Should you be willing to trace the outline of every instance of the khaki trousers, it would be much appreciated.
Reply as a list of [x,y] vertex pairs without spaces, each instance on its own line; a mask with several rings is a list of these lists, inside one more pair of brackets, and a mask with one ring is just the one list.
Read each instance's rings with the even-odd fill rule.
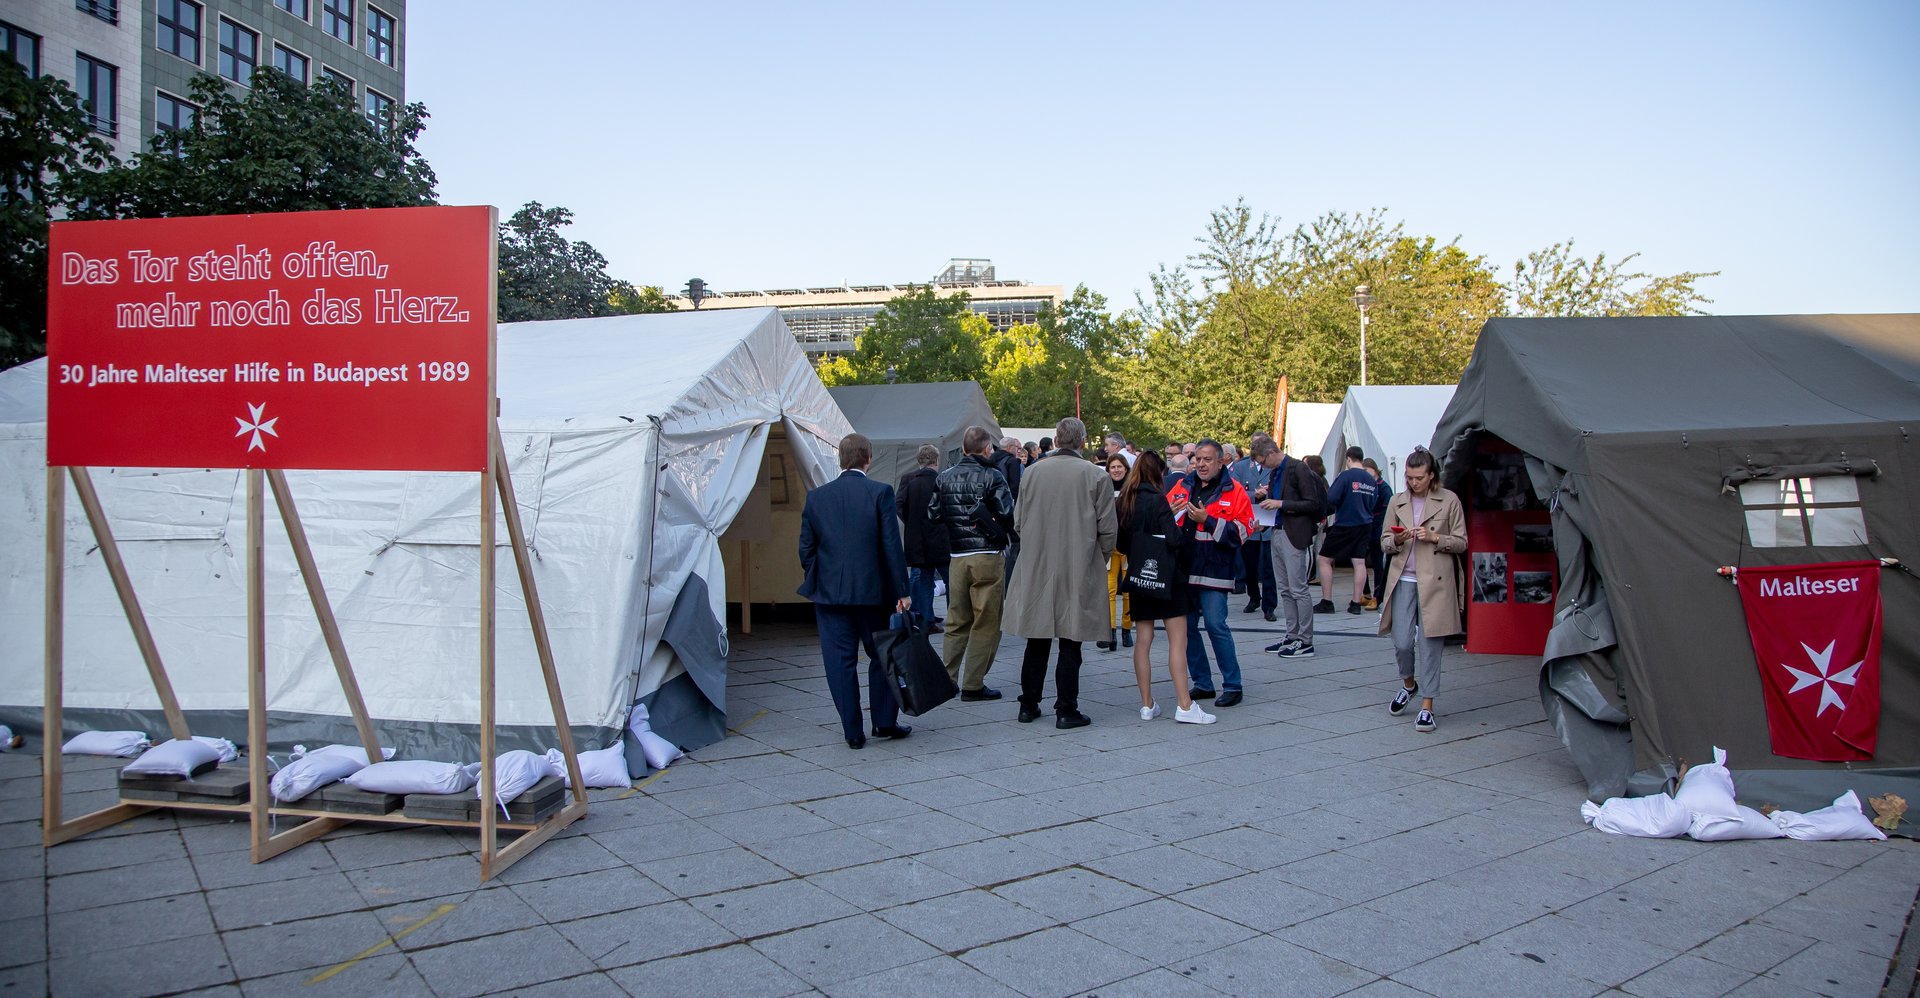
[[948,574],[948,605],[944,625],[943,661],[947,670],[963,691],[976,691],[982,688],[1001,639],[1001,618],[1005,589],[1004,558],[1000,553],[956,557],[950,560]]

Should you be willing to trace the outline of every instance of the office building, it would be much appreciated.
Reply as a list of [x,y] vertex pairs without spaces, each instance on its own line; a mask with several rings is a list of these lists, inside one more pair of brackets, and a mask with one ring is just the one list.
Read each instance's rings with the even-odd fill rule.
[[[700,309],[776,307],[806,353],[814,360],[827,353],[852,352],[857,337],[867,329],[883,306],[893,298],[930,285],[940,295],[968,294],[972,312],[984,316],[997,331],[1037,321],[1042,306],[1059,307],[1065,299],[1062,287],[998,279],[991,260],[955,258],[930,281],[898,284],[871,284],[724,292],[709,291],[700,303]],[[668,296],[678,309],[691,309],[694,305],[684,294]]]
[[155,132],[188,125],[198,111],[187,84],[199,74],[218,76],[237,89],[249,86],[254,73],[274,68],[308,84],[329,79],[351,89],[357,106],[377,120],[405,101],[405,0],[12,0],[0,0],[0,46],[34,75],[53,75],[72,85],[86,106],[93,126],[123,160],[145,149]]

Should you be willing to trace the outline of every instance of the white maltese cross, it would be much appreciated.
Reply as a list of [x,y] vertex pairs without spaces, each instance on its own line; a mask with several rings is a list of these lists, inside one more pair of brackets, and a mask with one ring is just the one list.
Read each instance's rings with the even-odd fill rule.
[[266,448],[261,434],[277,437],[275,426],[279,417],[260,421],[266,404],[247,403],[251,419],[235,417],[239,427],[235,437],[252,434],[247,450],[250,452],[256,449],[264,451]]
[[1830,642],[1824,649],[1817,652],[1802,642],[1802,647],[1818,674],[1783,664],[1780,666],[1795,677],[1795,683],[1788,693],[1796,692],[1816,684],[1821,687],[1816,718],[1823,714],[1829,706],[1845,710],[1845,704],[1835,688],[1835,684],[1843,684],[1852,687],[1856,685],[1857,674],[1864,661],[1855,663],[1837,673],[1830,674],[1832,656],[1836,642]]

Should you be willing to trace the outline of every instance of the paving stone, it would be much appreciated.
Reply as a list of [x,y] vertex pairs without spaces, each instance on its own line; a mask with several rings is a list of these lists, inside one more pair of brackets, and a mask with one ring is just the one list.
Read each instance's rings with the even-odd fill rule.
[[915,858],[901,857],[811,876],[809,881],[863,910],[874,911],[968,889],[972,885]]
[[310,918],[296,918],[297,912],[289,911],[287,920],[257,927],[226,931],[220,935],[241,979],[268,976],[311,968],[324,968],[348,960],[369,948],[389,941],[388,929],[377,915],[368,911],[355,911]]
[[1324,850],[1293,839],[1251,827],[1239,827],[1184,840],[1179,844],[1189,851],[1251,871],[1260,871],[1313,856]]
[[1479,894],[1448,884],[1429,882],[1364,902],[1364,907],[1389,914],[1419,924],[1443,924],[1481,940],[1529,921],[1541,915],[1537,909],[1526,905],[1520,899]]
[[1348,902],[1323,895],[1288,882],[1270,870],[1259,873],[1248,874],[1174,895],[1175,899],[1198,909],[1227,918],[1261,932],[1270,932],[1348,907]]
[[548,841],[498,875],[500,883],[519,884],[626,866],[625,862],[590,837],[577,837],[571,839]]
[[844,827],[862,825],[878,821],[925,813],[928,808],[881,790],[864,790],[826,799],[807,802],[803,806],[809,811],[837,825]]
[[1822,941],[1804,949],[1767,972],[1764,977],[1799,987],[1816,994],[1838,996],[1873,994],[1884,982],[1888,972],[1888,959],[1840,944]]
[[916,854],[994,837],[993,833],[984,828],[940,811],[927,810],[919,813],[851,826],[854,831],[878,843],[889,852],[899,854]]
[[1151,968],[1151,963],[1066,926],[1054,928],[968,951],[959,959],[1030,998],[1060,998],[1143,973]]
[[461,998],[572,977],[593,971],[593,964],[552,928],[543,926],[428,949],[411,955],[414,966],[436,994],[445,998]]
[[1717,937],[1695,948],[1692,952],[1696,956],[1756,975],[1767,971],[1818,941],[1811,937],[1785,931],[1758,923],[1749,922],[1736,926]]
[[376,833],[326,840],[324,844],[341,869],[346,871],[448,856],[465,856],[469,851],[471,832],[458,836],[438,827],[396,827],[383,829]]
[[750,779],[744,782],[777,801],[786,802],[815,801],[870,790],[870,785],[830,770],[816,769],[811,771]]
[[1445,923],[1414,922],[1357,905],[1310,919],[1273,933],[1275,937],[1375,974],[1388,975],[1414,966],[1473,941],[1473,937]]
[[1686,954],[1682,954],[1620,985],[1622,991],[1647,998],[1718,998],[1754,978],[1753,974]]
[[1683,950],[1691,949],[1746,921],[1761,910],[1737,907],[1723,899],[1709,895],[1694,898],[1690,903],[1683,903],[1635,889],[1636,882],[1559,910],[1558,915],[1576,923]]
[[338,875],[341,871],[329,852],[320,844],[314,843],[299,847],[263,863],[252,863],[248,849],[203,853],[190,851],[192,864],[202,889],[212,891],[224,888],[272,882],[281,882],[326,874]]
[[1432,879],[1419,869],[1419,856],[1406,856],[1402,863],[1372,862],[1340,852],[1328,852],[1274,868],[1272,872],[1282,879],[1317,892],[1356,903],[1367,901]]
[[1312,952],[1268,935],[1262,935],[1218,949],[1200,958],[1182,961],[1171,968],[1195,981],[1228,995],[1330,995],[1345,992],[1374,980],[1376,975]]
[[114,950],[111,960],[93,953],[52,960],[47,969],[47,986],[52,994],[110,998],[151,994],[157,981],[170,991],[216,986],[234,981],[236,976],[219,937],[207,934]]
[[1241,868],[1211,859],[1173,845],[1160,845],[1085,863],[1088,868],[1135,884],[1161,894],[1167,894],[1239,876],[1245,873]]
[[751,850],[794,873],[803,875],[867,863],[893,855],[894,851],[885,844],[855,831],[837,829],[757,844]]
[[491,883],[487,888],[462,896],[404,903],[374,910],[388,932],[396,936],[396,945],[403,950],[410,951],[545,924],[539,913],[508,888]]
[[1548,966],[1542,956],[1530,957],[1504,946],[1473,943],[1395,974],[1394,981],[1437,995],[1471,995],[1504,998],[1536,998],[1541,995],[1590,996],[1609,989],[1560,968]]
[[1011,792],[987,782],[964,775],[953,775],[905,785],[883,786],[896,796],[932,808],[947,808],[1013,796]]
[[709,852],[633,864],[635,868],[678,897],[686,898],[790,878],[791,873],[738,846]]
[[1173,899],[1157,898],[1144,903],[1072,923],[1072,927],[1090,936],[1159,965],[1167,965],[1255,936],[1256,932],[1244,926],[1198,910]]
[[1082,821],[1013,836],[1012,841],[1034,846],[1059,857],[1069,863],[1084,863],[1150,847],[1156,843],[1149,837],[1126,831],[1100,821]]
[[48,920],[43,916],[36,915],[30,917],[16,918],[0,921],[0,968],[11,968],[26,965],[43,965],[48,956]]
[[[405,955],[390,949],[347,964],[351,957],[343,958],[342,963],[247,980],[240,985],[240,991],[248,998],[306,998],[310,996],[339,996],[343,998],[376,995],[386,998],[432,998],[433,992]],[[315,979],[330,974],[324,981]]]
[[343,873],[369,904],[378,906],[467,893],[480,887],[479,864],[475,856],[465,854],[347,871]]
[[626,863],[632,864],[722,849],[736,844],[730,839],[696,821],[676,816],[675,820],[642,826],[591,832],[588,836]]
[[689,818],[699,818],[781,803],[772,795],[742,783],[730,781],[682,790],[661,791],[656,784],[651,796]]
[[1630,937],[1608,930],[1572,922],[1557,915],[1547,915],[1485,939],[1480,946],[1484,949],[1518,955],[1530,960],[1542,960],[1547,968],[1608,986],[1616,986],[1676,956],[1678,949]]
[[938,955],[931,947],[870,915],[862,914],[753,941],[754,948],[809,984],[820,986],[846,981]]
[[133,872],[121,869],[108,869],[51,877],[47,881],[47,910],[57,913],[173,895],[198,890],[200,886],[189,861],[185,857],[143,865]]
[[1217,998],[1221,993],[1180,973],[1164,968],[1155,968],[1142,974],[1100,986],[1090,991],[1081,992],[1077,998]]
[[970,890],[895,907],[878,913],[878,917],[947,953],[956,953],[975,947],[1047,928],[1055,924],[1052,919],[1007,899],[983,890]]
[[623,866],[606,870],[512,885],[512,890],[548,922],[555,923],[649,905],[672,899],[673,895],[636,870]]
[[977,886],[985,886],[1008,882],[1067,866],[1065,861],[1047,851],[1002,837],[922,853],[915,856],[919,861]]
[[511,992],[513,998],[628,998],[628,993],[606,973],[597,971],[590,973],[516,989]]
[[[292,919],[357,910],[365,907],[368,901],[347,877],[340,873],[323,873],[318,875],[209,891],[205,893],[206,902],[216,926],[222,930],[238,929]],[[290,905],[290,899],[298,899],[297,907]]]
[[577,949],[602,969],[610,969],[730,943],[736,938],[732,932],[708,918],[686,902],[675,901],[610,914],[584,918],[555,926]]
[[860,909],[813,884],[802,880],[790,880],[701,897],[691,902],[697,909],[741,938],[752,938],[825,922],[857,913]]
[[28,879],[41,880],[46,876],[48,850],[37,844],[0,849],[0,882]]
[[[114,868],[132,867],[188,858],[178,830],[164,830],[102,839],[84,838],[64,843],[45,851],[46,872],[51,876]],[[6,859],[0,859],[0,869],[6,865]]]
[[701,823],[736,843],[749,845],[828,830],[836,827],[830,822],[793,804],[781,804],[700,819]]
[[611,970],[608,974],[630,994],[650,998],[707,998],[715,992],[715,982],[723,982],[727,998],[778,998],[813,991],[812,987],[748,945],[738,944]]
[[1003,885],[994,889],[994,893],[1064,923],[1122,908],[1148,900],[1155,895],[1133,885],[1087,869],[1070,868]]
[[49,953],[54,959],[214,933],[215,929],[205,897],[197,892],[54,914],[47,919],[46,939],[50,942]]
[[1020,994],[959,960],[943,955],[927,960],[828,985],[824,989],[831,998],[947,998],[954,995],[965,995],[969,998],[1020,998]]

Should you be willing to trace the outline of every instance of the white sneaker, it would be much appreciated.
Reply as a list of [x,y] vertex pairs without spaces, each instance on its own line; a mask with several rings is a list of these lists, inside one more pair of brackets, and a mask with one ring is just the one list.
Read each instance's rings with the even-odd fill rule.
[[1149,706],[1140,708],[1140,716],[1143,721],[1149,721],[1161,716],[1162,711],[1157,702]]
[[1203,724],[1211,724],[1218,720],[1215,716],[1204,711],[1197,702],[1189,708],[1176,708],[1175,720],[1180,723]]

